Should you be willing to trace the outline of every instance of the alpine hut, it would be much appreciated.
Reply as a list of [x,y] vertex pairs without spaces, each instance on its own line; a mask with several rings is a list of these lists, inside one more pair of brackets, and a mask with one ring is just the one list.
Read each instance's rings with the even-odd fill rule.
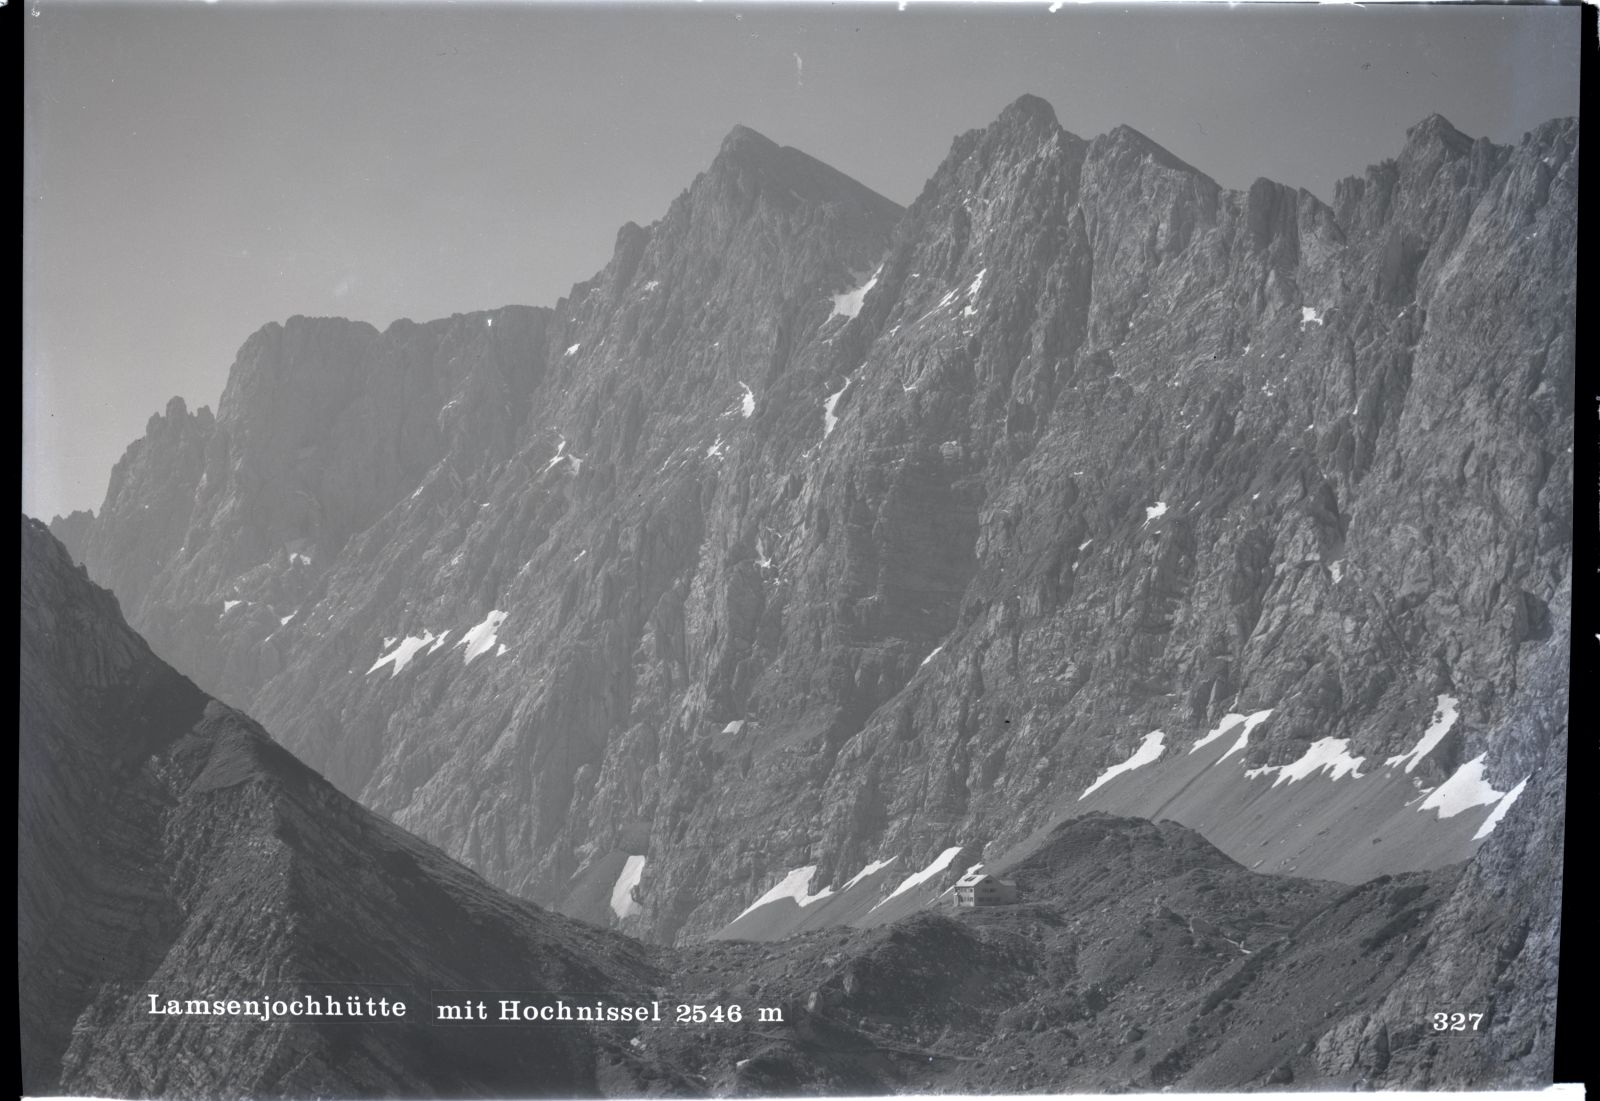
[[1014,903],[1018,900],[1018,889],[1015,883],[1002,880],[991,874],[979,872],[968,872],[959,879],[954,890],[954,907],[959,909],[999,905]]

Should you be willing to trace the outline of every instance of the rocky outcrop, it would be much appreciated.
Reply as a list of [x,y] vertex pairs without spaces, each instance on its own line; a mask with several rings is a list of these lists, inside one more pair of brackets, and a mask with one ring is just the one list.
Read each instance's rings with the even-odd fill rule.
[[[1089,813],[1062,824],[1008,873],[1021,892],[1018,904],[971,910],[926,910],[864,932],[833,929],[771,944],[728,942],[681,950],[689,973],[717,963],[737,970],[754,997],[789,999],[791,1031],[724,1072],[723,1092],[773,1093],[808,1079],[817,1093],[884,1089],[981,1095],[1024,1091],[1102,1093],[1294,1087],[1317,1090],[1382,1089],[1418,1084],[1412,991],[1436,968],[1431,946],[1462,931],[1457,903],[1472,887],[1461,867],[1375,879],[1355,887],[1304,878],[1252,874],[1185,827]],[[1532,1063],[1519,1060],[1498,1068],[1465,1052],[1485,1035],[1432,1043],[1433,1084],[1537,1081]],[[852,1060],[872,1066],[878,1074],[849,1081]],[[1360,1049],[1356,1057],[1336,1066],[1329,1054]],[[1366,1039],[1352,1041],[1352,1021],[1365,1022]],[[819,1048],[832,1054],[821,1069],[812,1061]]]
[[[1126,126],[1088,141],[1064,131],[1043,101],[1025,96],[987,128],[964,135],[905,212],[820,164],[741,128],[657,224],[623,227],[611,263],[550,310],[502,311],[377,332],[345,322],[294,320],[247,343],[215,419],[171,409],[121,463],[84,551],[91,574],[115,588],[155,647],[223,698],[248,707],[339,786],[515,892],[667,942],[711,935],[798,868],[816,893],[894,856],[890,886],[956,845],[989,859],[1023,851],[1091,798],[1099,810],[1146,813],[1140,751],[1159,748],[1161,770],[1235,716],[1272,712],[1217,769],[1232,799],[1303,800],[1308,820],[1342,804],[1359,776],[1438,835],[1391,859],[1366,834],[1305,843],[1293,873],[1349,881],[1485,856],[1456,888],[1467,908],[1533,870],[1510,855],[1544,843],[1562,796],[1571,556],[1576,123],[1551,121],[1507,148],[1467,138],[1437,116],[1414,126],[1397,158],[1339,184],[1330,202],[1266,181],[1233,193]],[[1506,1049],[1533,1067],[1549,1053],[1536,996],[1554,944],[1554,909],[1532,917]],[[1218,841],[1248,867],[1279,839],[1241,830]]]
[[64,517],[56,516],[49,525],[50,532],[56,538],[75,562],[82,562],[84,550],[94,518],[92,510],[76,510]]
[[[514,1030],[442,1028],[431,1019],[434,992],[473,989],[646,991],[660,976],[636,945],[513,900],[453,861],[349,801],[271,741],[251,720],[209,698],[156,657],[122,621],[114,597],[89,583],[40,523],[23,519],[20,759],[26,780],[19,790],[19,985],[22,1064],[26,1093],[155,1097],[579,1095],[596,1092],[597,1070],[624,1041],[601,1031],[548,1033],[535,1045]],[[287,1019],[151,1015],[148,995],[160,1000],[381,996],[408,1002],[409,1020]]]
[[[1529,673],[1529,693],[1512,722],[1526,732],[1520,744],[1543,744],[1543,758],[1528,763],[1534,778],[1462,874],[1399,983],[1374,1010],[1347,1016],[1317,1044],[1316,1056],[1322,1070],[1335,1075],[1366,1074],[1405,1088],[1461,1089],[1490,1080],[1533,1088],[1551,1082],[1557,989],[1553,980],[1559,960],[1564,874],[1567,742],[1565,673],[1552,667]],[[1560,592],[1554,620],[1570,648],[1570,590]]]

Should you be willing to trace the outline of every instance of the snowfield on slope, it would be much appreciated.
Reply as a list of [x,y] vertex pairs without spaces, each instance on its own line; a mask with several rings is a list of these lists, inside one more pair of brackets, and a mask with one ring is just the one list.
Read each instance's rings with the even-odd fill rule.
[[1351,756],[1348,752],[1349,740],[1329,737],[1313,742],[1299,759],[1282,766],[1264,766],[1246,772],[1247,777],[1254,778],[1276,773],[1273,786],[1287,782],[1291,784],[1319,772],[1327,772],[1330,779],[1337,780],[1346,775],[1359,779],[1365,775],[1358,770],[1365,758]]
[[1489,816],[1474,835],[1475,840],[1487,837],[1496,827],[1524,791],[1531,774],[1517,784],[1496,803]]
[[893,855],[889,859],[882,861],[871,861],[854,876],[844,884],[840,891],[846,891],[876,872],[888,866],[899,858]]
[[1254,728],[1267,719],[1273,713],[1270,709],[1255,712],[1247,716],[1239,713],[1225,714],[1216,727],[1194,743],[1189,752],[1193,753],[1221,737],[1241,723],[1245,726],[1236,742],[1219,761],[1246,748],[1250,734]]
[[831,888],[824,887],[818,894],[809,894],[809,885],[817,870],[816,864],[791,870],[785,878],[753,902],[734,919],[742,918],[764,905],[785,898],[791,898],[802,908],[833,894]]
[[962,846],[956,846],[946,849],[924,869],[907,877],[887,896],[872,908],[875,910],[894,898],[931,879],[947,868],[956,855],[961,852]]
[[369,675],[377,671],[385,665],[392,665],[391,677],[398,676],[416,655],[425,647],[435,643],[440,637],[425,629],[421,635],[408,636],[399,642],[392,651],[379,657],[365,673]]
[[1145,736],[1141,744],[1128,759],[1107,769],[1078,797],[1081,800],[1117,776],[1154,762],[1160,758],[1164,751],[1164,731],[1157,730]]
[[1436,709],[1432,723],[1425,731],[1418,743],[1411,751],[1388,758],[1385,762],[1385,767],[1393,767],[1404,763],[1404,772],[1411,773],[1425,756],[1438,746],[1454,725],[1459,715],[1457,708],[1459,702],[1456,697],[1442,694],[1437,697]]
[[496,633],[507,617],[507,613],[500,610],[491,610],[484,620],[469,630],[454,646],[458,647],[465,646],[464,664],[469,664],[478,657],[494,648],[497,642]]
[[633,892],[640,882],[647,857],[640,855],[629,855],[627,860],[613,887],[610,898],[610,907],[619,919],[625,918],[639,911],[640,907],[633,897]]
[[1487,754],[1481,754],[1462,765],[1424,800],[1419,808],[1420,811],[1437,810],[1439,820],[1453,817],[1472,807],[1496,803],[1504,799],[1507,794],[1494,789],[1486,780],[1484,762]]
[[833,307],[828,320],[840,316],[853,319],[859,314],[866,296],[875,285],[881,272],[881,264],[865,282],[851,290],[832,296]]
[[829,395],[824,402],[824,438],[830,435],[838,423],[838,419],[834,411],[839,400],[851,385],[851,380],[847,378],[840,390]]

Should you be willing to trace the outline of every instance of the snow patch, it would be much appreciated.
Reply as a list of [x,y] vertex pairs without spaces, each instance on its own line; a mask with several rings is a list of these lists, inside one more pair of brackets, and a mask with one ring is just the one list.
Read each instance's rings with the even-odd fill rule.
[[815,895],[809,894],[809,884],[817,869],[812,865],[790,871],[785,878],[759,898],[738,915],[735,920],[743,917],[762,906],[782,898],[792,898],[799,906],[803,907],[831,895],[834,891],[826,887]]
[[497,642],[496,633],[508,615],[505,611],[491,610],[484,620],[469,630],[454,646],[458,647],[465,646],[464,664],[469,664],[477,657],[491,650]]
[[579,343],[575,343],[566,348],[564,353],[564,357],[569,357],[575,355],[577,351],[581,348],[581,342]]
[[392,664],[391,677],[398,676],[418,652],[435,641],[435,637],[430,630],[425,629],[421,635],[406,637],[390,652],[381,656],[365,673],[370,675],[387,664]]
[[743,396],[741,404],[741,412],[743,417],[747,419],[753,415],[756,405],[755,395],[750,387],[741,380],[740,385],[743,390]]
[[1237,753],[1241,752],[1247,747],[1250,736],[1254,728],[1267,719],[1273,713],[1271,708],[1253,713],[1245,719],[1245,724],[1238,739],[1232,747],[1218,759],[1218,763]]
[[921,662],[918,668],[925,666],[935,658],[943,650],[943,644],[940,644],[927,654]]
[[452,631],[450,628],[441,633],[429,648],[427,652],[431,654],[444,646]]
[[1161,757],[1164,751],[1164,732],[1157,730],[1145,736],[1141,744],[1128,759],[1105,770],[1080,796],[1081,800],[1112,779],[1121,774],[1154,762]]
[[853,318],[859,314],[867,294],[877,282],[881,269],[881,264],[867,281],[854,289],[832,297],[833,307],[828,319],[838,316]]
[[1189,752],[1195,752],[1203,746],[1208,746],[1240,723],[1247,722],[1253,727],[1273,712],[1260,710],[1253,715],[1243,715],[1231,710],[1229,714],[1223,715],[1216,727],[1189,747]]
[[1190,750],[1191,754],[1219,738],[1234,727],[1245,721],[1246,716],[1238,713],[1229,713],[1220,720],[1218,725],[1195,742]]
[[1344,575],[1344,565],[1342,560],[1335,560],[1329,564],[1329,569],[1332,579],[1335,584],[1341,583]]
[[633,892],[640,882],[647,857],[640,855],[630,855],[627,860],[613,887],[610,899],[610,905],[613,912],[620,920],[638,912],[640,908],[633,896]]
[[312,563],[312,559],[308,556],[299,552],[291,552],[290,556],[290,561],[291,565],[299,564],[308,566]]
[[293,612],[288,615],[280,618],[280,626],[285,626],[295,619],[299,612]]
[[976,312],[976,306],[970,303],[980,292],[987,269],[981,269],[969,286],[967,294],[970,304],[963,309],[963,316],[973,316]]
[[1164,516],[1168,510],[1168,506],[1166,502],[1162,501],[1157,501],[1155,505],[1146,507],[1146,523]]
[[887,896],[872,908],[876,910],[893,898],[933,878],[946,869],[961,850],[961,845],[945,849],[931,864],[921,871],[908,876]]
[[870,862],[860,871],[843,885],[840,891],[846,891],[869,876],[893,863],[899,857],[893,856],[887,860]]
[[1301,325],[1303,330],[1305,326],[1313,323],[1319,326],[1323,326],[1323,318],[1315,308],[1311,307],[1302,307],[1301,311],[1302,315]]
[[705,454],[707,458],[719,457],[725,454],[725,448],[722,438],[719,436],[713,444],[708,447]]
[[1330,779],[1337,780],[1347,774],[1358,779],[1363,775],[1358,768],[1366,758],[1350,756],[1348,752],[1349,739],[1323,738],[1311,744],[1302,758],[1283,766],[1267,766],[1247,771],[1246,775],[1251,778],[1276,773],[1272,786],[1275,787],[1285,782],[1292,783],[1326,770]]
[[564,461],[568,463],[574,475],[578,474],[581,470],[583,459],[567,453],[567,439],[562,435],[559,439],[557,451],[542,469],[541,473],[548,472]]
[[236,598],[235,600],[226,600],[224,603],[224,615],[231,611],[233,607],[245,602]]
[[838,417],[833,413],[837,403],[852,383],[848,377],[840,390],[828,396],[824,403],[824,415],[825,423],[824,438],[831,434],[838,421]]
[[567,458],[565,453],[567,444],[566,438],[563,436],[559,438],[558,447],[556,453],[547,463],[543,469],[544,472],[548,472]]
[[1497,791],[1484,779],[1484,762],[1486,754],[1481,754],[1463,765],[1423,801],[1418,810],[1438,810],[1438,819],[1450,818],[1472,807],[1496,803],[1509,794]]
[[1499,823],[1525,789],[1526,784],[1529,777],[1525,777],[1520,782],[1500,799],[1489,816],[1474,835],[1473,839],[1478,840],[1487,837]]
[[1452,728],[1459,716],[1457,708],[1459,701],[1456,697],[1441,694],[1436,697],[1436,707],[1431,724],[1411,751],[1388,758],[1385,762],[1385,767],[1394,767],[1403,763],[1405,773],[1411,773],[1424,757],[1440,743]]

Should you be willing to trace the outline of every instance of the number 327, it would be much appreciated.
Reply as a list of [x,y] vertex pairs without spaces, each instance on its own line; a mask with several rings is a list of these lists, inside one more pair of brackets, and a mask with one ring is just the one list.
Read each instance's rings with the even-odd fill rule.
[[1468,1030],[1477,1031],[1484,1016],[1484,1013],[1445,1013],[1441,1012],[1431,1015],[1432,1028],[1436,1031],[1464,1031]]

